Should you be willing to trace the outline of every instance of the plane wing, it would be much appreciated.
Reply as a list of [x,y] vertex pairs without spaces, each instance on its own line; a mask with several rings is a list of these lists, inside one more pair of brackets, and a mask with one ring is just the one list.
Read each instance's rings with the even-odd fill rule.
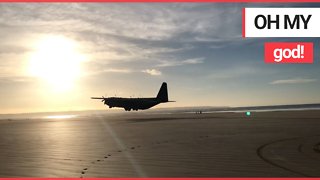
[[91,99],[106,99],[103,97],[91,97]]

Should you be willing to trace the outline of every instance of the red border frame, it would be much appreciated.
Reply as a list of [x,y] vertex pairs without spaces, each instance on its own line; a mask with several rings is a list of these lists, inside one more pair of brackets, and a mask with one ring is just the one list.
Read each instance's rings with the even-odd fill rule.
[[243,178],[238,178],[232,177],[234,178],[0,178],[0,180],[74,180],[78,179],[95,180],[320,180],[320,178],[299,178],[295,177],[289,178],[288,177],[282,178],[276,177],[278,178],[259,178],[255,177]]
[[[84,3],[96,3],[100,2],[107,3],[309,3],[320,3],[320,0],[0,0],[0,3],[25,3],[23,2],[32,3],[44,3],[48,2],[53,3],[69,3],[73,2]],[[320,180],[320,178],[84,178],[90,180],[146,180],[150,179],[153,180],[311,180],[309,179],[316,180]],[[55,180],[59,179],[66,180],[70,180],[81,179],[79,178],[0,178],[0,180],[30,180],[34,179],[39,180]],[[245,7],[242,10],[242,37],[245,37]]]
[[68,2],[66,3],[74,2],[93,3],[98,2],[119,3],[174,3],[178,2],[183,3],[230,3],[284,3],[282,2],[291,3],[311,3],[320,3],[320,0],[270,0],[0,0],[0,4],[2,2],[28,2],[32,3],[32,2],[36,3],[45,2]]
[[242,37],[245,38],[246,37],[245,34],[246,36],[245,29],[245,8],[242,8]]

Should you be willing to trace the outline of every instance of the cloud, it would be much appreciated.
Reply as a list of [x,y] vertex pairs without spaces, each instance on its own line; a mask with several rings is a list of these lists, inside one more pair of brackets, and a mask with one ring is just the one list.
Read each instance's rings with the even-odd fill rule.
[[141,72],[149,74],[153,76],[158,76],[162,75],[162,72],[158,70],[154,69],[148,69],[144,70]]
[[30,32],[53,32],[57,31],[61,32],[66,31],[71,33],[76,32],[93,32],[102,33],[137,39],[151,40],[160,41],[164,40],[181,41],[186,41],[190,40],[197,41],[222,39],[239,36],[241,35],[236,25],[241,25],[241,19],[238,15],[241,11],[240,5],[225,5],[213,4],[209,5],[197,4],[141,4],[137,5],[125,4],[76,4],[46,4],[0,5],[1,14],[0,21],[1,26],[6,25],[10,27],[27,26],[26,30],[32,28]]
[[276,80],[269,83],[272,84],[293,84],[308,83],[317,81],[317,79],[310,79],[296,78],[297,79],[292,79]]
[[258,76],[256,75],[263,72],[263,69],[256,67],[247,66],[243,66],[237,65],[239,66],[231,66],[227,68],[220,69],[216,69],[216,70],[207,75],[207,78],[214,80],[225,79],[230,79],[245,78],[251,76]]
[[134,72],[132,70],[128,69],[121,69],[109,68],[111,69],[106,69],[102,71],[104,72],[119,73],[129,73]]
[[199,58],[194,58],[180,61],[174,60],[167,60],[163,61],[158,65],[156,66],[161,67],[167,67],[180,66],[184,65],[197,64],[203,63],[204,59],[203,57]]
[[[127,70],[119,69],[108,69],[110,65],[118,67],[124,67],[130,65],[130,69],[138,69],[138,71],[147,67],[169,67],[203,63],[203,58],[185,57],[186,52],[195,52],[198,50],[193,48],[198,46],[197,42],[206,43],[214,42],[220,44],[227,38],[234,38],[241,34],[238,30],[236,24],[240,24],[239,17],[234,15],[242,11],[234,5],[223,5],[213,4],[209,6],[201,4],[139,4],[135,5],[127,4],[86,4],[76,3],[67,5],[58,3],[56,4],[1,4],[0,7],[1,14],[0,19],[0,37],[2,40],[0,43],[0,54],[11,52],[16,53],[23,52],[27,53],[32,50],[32,44],[38,39],[49,34],[58,34],[69,38],[75,41],[79,44],[80,51],[84,53],[89,57],[87,65],[90,66],[88,74],[93,74],[107,69],[106,72],[129,73]],[[131,66],[130,62],[135,62],[134,67]],[[186,60],[178,60],[183,56]],[[4,60],[7,65],[10,60]]]

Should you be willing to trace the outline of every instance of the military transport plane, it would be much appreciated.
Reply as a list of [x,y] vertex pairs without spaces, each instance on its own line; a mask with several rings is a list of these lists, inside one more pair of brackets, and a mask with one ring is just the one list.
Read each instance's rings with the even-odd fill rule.
[[138,109],[143,110],[148,109],[152,107],[161,103],[174,102],[176,101],[168,101],[167,83],[163,82],[161,87],[156,97],[150,98],[132,98],[112,97],[106,97],[108,98],[102,97],[91,97],[91,99],[102,99],[102,102],[104,102],[104,104],[109,106],[109,108],[117,107],[121,107],[125,109],[126,111],[130,111],[133,110],[138,111]]

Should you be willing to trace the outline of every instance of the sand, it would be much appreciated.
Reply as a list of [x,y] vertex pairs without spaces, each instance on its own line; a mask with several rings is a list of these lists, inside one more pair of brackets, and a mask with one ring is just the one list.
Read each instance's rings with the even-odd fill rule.
[[129,112],[118,114],[94,114],[66,119],[56,119],[0,120],[0,177],[7,177],[305,177],[320,177],[320,111],[291,111],[287,112],[254,112],[249,118],[243,113],[176,114],[148,114],[141,112]]

